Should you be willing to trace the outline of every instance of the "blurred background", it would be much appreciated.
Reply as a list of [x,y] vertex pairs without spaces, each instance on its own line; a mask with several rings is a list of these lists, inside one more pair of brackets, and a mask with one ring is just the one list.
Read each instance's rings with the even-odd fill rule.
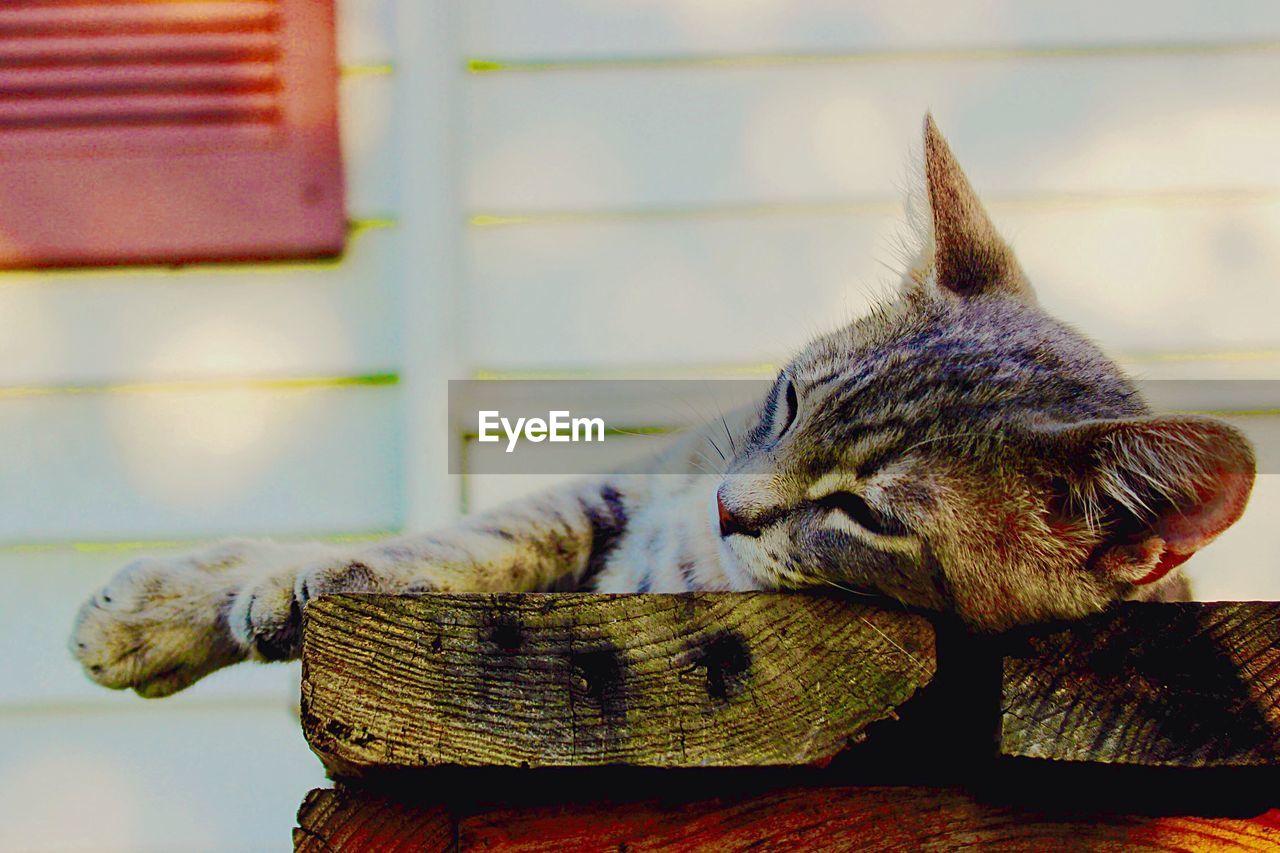
[[[168,0],[164,2],[10,3],[0,13],[0,148],[8,153],[0,199],[0,251],[14,268],[0,274],[0,850],[286,849],[297,804],[324,779],[296,724],[297,667],[243,667],[221,672],[174,698],[153,702],[91,686],[67,654],[64,641],[79,602],[133,555],[185,548],[226,534],[358,539],[436,524],[546,483],[546,477],[448,476],[445,380],[476,377],[763,376],[811,335],[857,315],[896,279],[902,198],[924,111],[930,108],[1051,311],[1079,326],[1143,378],[1280,379],[1280,6],[1270,0],[954,0],[948,3],[793,0],[338,0],[333,20],[328,0]],[[1264,474],[1244,520],[1189,564],[1202,598],[1280,598],[1280,482]],[[139,165],[150,163],[96,220],[40,213],[42,189],[62,180],[71,198]],[[1254,432],[1280,429],[1279,400],[1231,416]],[[90,181],[50,139],[89,150],[105,173]],[[34,81],[21,63],[43,51],[75,67]],[[153,75],[180,65],[184,76],[158,89]],[[126,91],[103,90],[101,64]]]

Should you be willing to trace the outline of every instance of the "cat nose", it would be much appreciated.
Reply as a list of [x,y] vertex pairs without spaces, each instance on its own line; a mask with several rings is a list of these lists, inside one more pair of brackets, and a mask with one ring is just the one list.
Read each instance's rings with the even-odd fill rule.
[[757,538],[761,532],[757,529],[752,529],[747,522],[740,517],[735,515],[726,505],[721,494],[717,491],[717,502],[720,532],[723,539],[731,535],[738,534]]

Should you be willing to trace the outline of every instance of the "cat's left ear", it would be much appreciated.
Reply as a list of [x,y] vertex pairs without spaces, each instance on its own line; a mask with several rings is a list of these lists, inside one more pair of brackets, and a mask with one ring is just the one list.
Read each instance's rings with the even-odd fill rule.
[[1057,514],[1083,518],[1103,535],[1091,561],[1094,570],[1114,580],[1141,586],[1158,581],[1239,519],[1245,509],[1255,478],[1255,455],[1246,437],[1231,425],[1213,418],[1182,415],[1159,415],[1128,419],[1104,420],[1038,428],[1044,453],[1058,473]]
[[996,231],[988,215],[931,116],[926,115],[924,127],[924,177],[928,200],[932,254],[921,271],[927,284],[929,278],[939,290],[964,298],[1000,293],[1034,303],[1034,294],[1012,251]]

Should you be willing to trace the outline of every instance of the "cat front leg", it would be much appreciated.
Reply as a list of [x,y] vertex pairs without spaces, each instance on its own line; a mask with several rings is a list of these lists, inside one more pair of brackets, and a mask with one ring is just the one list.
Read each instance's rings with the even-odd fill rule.
[[229,627],[235,639],[249,650],[249,657],[264,660],[292,659],[300,653],[302,612],[311,601],[327,593],[516,592],[546,590],[570,591],[590,587],[626,530],[632,508],[638,503],[645,485],[643,478],[613,478],[581,481],[471,517],[454,527],[437,533],[403,537],[370,544],[342,554],[325,556],[287,575],[269,575],[242,591],[229,611]]
[[476,516],[440,533],[343,546],[231,541],[182,557],[143,559],[127,566],[79,609],[70,648],[91,678],[109,688],[131,688],[145,697],[174,693],[217,669],[246,659],[264,661],[291,659],[300,653],[302,610],[316,597],[331,592],[478,592],[581,588],[590,584],[625,531],[630,509],[640,498],[641,483],[603,480],[582,481]]
[[69,648],[91,679],[114,689],[134,688],[142,696],[155,697],[174,693],[213,671],[251,656],[251,650],[230,631],[230,614],[243,590],[255,586],[263,577],[291,575],[296,566],[325,558],[334,548],[324,545],[237,540],[224,542],[184,555],[140,558],[121,569],[77,611]]

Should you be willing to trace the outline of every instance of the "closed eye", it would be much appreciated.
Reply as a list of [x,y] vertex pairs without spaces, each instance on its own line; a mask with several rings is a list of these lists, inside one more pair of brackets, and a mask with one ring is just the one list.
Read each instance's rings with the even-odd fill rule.
[[898,521],[873,508],[862,498],[851,492],[840,491],[831,493],[817,501],[818,506],[826,509],[840,512],[854,522],[873,534],[885,536],[905,536],[910,534],[909,530]]
[[776,438],[781,438],[788,430],[795,420],[798,410],[798,398],[796,389],[793,381],[784,375],[786,379],[786,387],[784,395],[784,409],[780,427],[777,431]]

